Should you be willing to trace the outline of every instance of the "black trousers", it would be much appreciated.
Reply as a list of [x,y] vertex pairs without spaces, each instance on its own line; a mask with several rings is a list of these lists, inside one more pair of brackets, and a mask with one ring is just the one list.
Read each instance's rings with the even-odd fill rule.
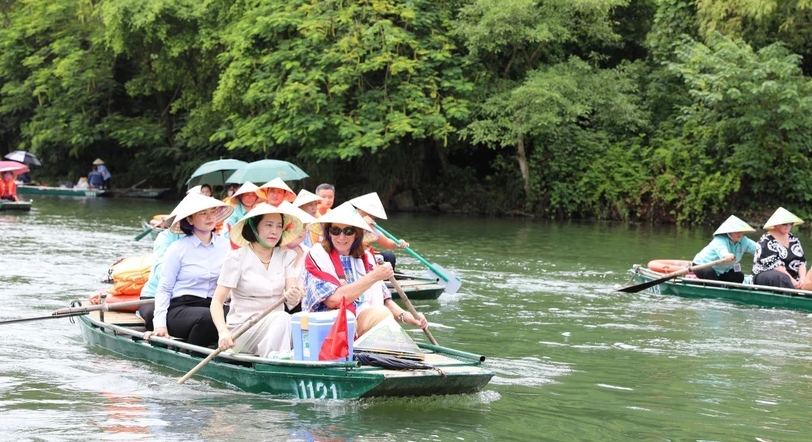
[[[154,303],[149,303],[151,304],[147,304],[139,306],[139,315],[143,318],[145,322],[145,326],[146,330],[150,331],[154,331],[153,321],[154,313]],[[143,299],[151,299],[149,298],[140,298]]]
[[388,262],[391,264],[393,271],[395,270],[396,258],[396,257],[394,253],[389,251],[382,251],[377,253],[383,257],[384,262]]
[[792,278],[783,273],[776,270],[769,270],[755,275],[754,279],[754,283],[758,285],[764,285],[785,288],[794,289]]
[[[170,336],[182,338],[191,344],[206,347],[217,343],[219,338],[218,332],[210,313],[211,298],[201,298],[189,295],[171,299],[167,314],[167,326]],[[228,307],[224,305],[224,315],[228,314]]]
[[713,268],[705,268],[703,269],[699,269],[694,271],[694,273],[698,278],[711,280],[715,280],[727,282],[738,283],[743,283],[745,275],[741,272],[737,272],[732,269],[725,273],[718,275]]

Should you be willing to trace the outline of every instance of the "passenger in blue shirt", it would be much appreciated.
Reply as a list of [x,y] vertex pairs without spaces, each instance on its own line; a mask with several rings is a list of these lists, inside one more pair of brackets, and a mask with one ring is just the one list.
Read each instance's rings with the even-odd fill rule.
[[205,347],[217,343],[218,333],[210,315],[210,306],[224,260],[230,248],[229,241],[213,233],[218,222],[225,220],[233,211],[232,207],[216,199],[196,193],[189,193],[173,211],[176,215],[169,230],[175,233],[185,233],[184,237],[171,244],[165,255],[155,296],[155,308],[153,320],[154,332],[146,332],[143,338],[148,339],[152,335],[164,337],[172,336],[185,339],[191,344]]
[[740,263],[744,253],[755,254],[757,243],[744,236],[744,232],[755,232],[753,228],[741,219],[731,215],[714,233],[714,239],[693,258],[693,265],[699,265],[725,258],[729,261],[708,268],[696,269],[695,274],[697,278],[737,283],[743,283],[744,277]]
[[104,181],[103,176],[98,170],[98,166],[94,165],[88,175],[88,183],[91,187],[96,188],[102,188],[104,185]]

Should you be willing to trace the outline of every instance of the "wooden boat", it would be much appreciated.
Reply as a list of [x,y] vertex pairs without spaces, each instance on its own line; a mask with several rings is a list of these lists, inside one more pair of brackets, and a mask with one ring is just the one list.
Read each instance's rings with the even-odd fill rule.
[[104,194],[104,190],[92,188],[86,189],[82,189],[63,187],[33,186],[35,185],[17,185],[17,191],[18,195],[58,196],[83,197],[95,197]]
[[8,201],[0,201],[0,211],[23,211],[27,212],[31,210],[32,205],[32,201],[22,201],[18,202]]
[[[303,361],[266,359],[254,356],[221,353],[194,375],[233,386],[246,392],[268,394],[299,399],[350,399],[381,396],[420,396],[475,393],[482,390],[495,373],[481,366],[485,357],[429,344],[418,344],[425,353],[425,363],[432,365],[435,369],[393,370],[360,364],[356,361],[340,362]],[[208,354],[214,350],[188,344],[182,341],[153,337],[148,341],[143,340],[143,321],[133,313],[109,312],[100,315],[98,311],[77,318],[86,343],[130,358],[149,362],[176,370],[180,376],[197,365],[202,359],[187,353],[191,351]]]
[[[402,290],[410,300],[428,300],[437,299],[444,291],[444,287],[437,283],[436,279],[401,273],[396,273],[395,277]],[[393,286],[387,282],[387,286],[392,294],[393,299],[400,299],[399,295]]]
[[159,198],[170,190],[170,188],[150,188],[140,189],[136,188],[124,189],[124,188],[106,189],[103,196],[108,197],[142,198]]
[[[812,291],[787,289],[768,286],[749,284],[740,284],[686,277],[682,277],[667,281],[649,288],[648,291],[655,294],[674,295],[691,298],[718,298],[756,306],[795,309],[807,311],[812,311]],[[634,265],[632,269],[634,283],[643,283],[663,277],[663,273],[656,272],[640,265]]]

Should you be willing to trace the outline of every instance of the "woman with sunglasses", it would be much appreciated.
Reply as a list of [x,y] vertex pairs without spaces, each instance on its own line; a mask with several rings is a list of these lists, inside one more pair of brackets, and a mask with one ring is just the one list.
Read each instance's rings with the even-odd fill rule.
[[755,254],[757,243],[743,235],[747,232],[755,232],[755,229],[742,220],[732,215],[714,232],[714,236],[710,243],[706,246],[694,257],[692,265],[700,265],[726,258],[728,262],[697,270],[694,272],[697,278],[737,283],[743,283],[745,276],[741,269],[740,261],[745,253]]
[[801,289],[807,276],[806,262],[801,244],[798,238],[791,233],[793,225],[802,225],[804,221],[780,206],[763,227],[767,231],[759,240],[754,257],[754,263],[752,271],[755,284],[772,286],[793,289]]
[[311,230],[322,230],[325,240],[311,248],[305,260],[305,294],[302,304],[303,311],[317,312],[338,309],[342,302],[356,315],[356,332],[359,337],[389,316],[394,317],[397,321],[411,324],[424,329],[429,325],[420,312],[416,318],[401,308],[392,300],[390,292],[384,282],[394,275],[391,265],[387,263],[376,265],[371,253],[364,250],[364,235],[374,234],[372,230],[350,203],[344,203],[310,224]]

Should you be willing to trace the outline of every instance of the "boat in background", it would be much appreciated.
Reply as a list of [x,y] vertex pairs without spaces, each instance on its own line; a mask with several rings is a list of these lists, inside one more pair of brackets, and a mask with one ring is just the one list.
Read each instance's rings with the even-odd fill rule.
[[[768,286],[749,284],[741,284],[694,278],[692,273],[683,277],[673,279],[646,289],[649,293],[668,295],[673,295],[690,298],[707,298],[722,299],[760,307],[783,308],[812,311],[812,291],[788,289]],[[632,269],[632,280],[639,284],[662,278],[665,274],[640,265],[634,265]]]
[[49,196],[64,196],[88,198],[98,197],[106,192],[104,190],[93,188],[87,188],[51,187],[47,186],[25,185],[17,185],[17,195],[24,195]]
[[[437,279],[409,274],[395,272],[395,278],[401,288],[410,300],[431,300],[438,299],[440,295],[444,292],[444,287],[438,283]],[[399,295],[391,283],[385,281],[386,285],[392,295],[393,299],[400,299]]]
[[21,201],[17,202],[9,201],[0,201],[0,211],[16,211],[27,212],[31,210],[32,205],[32,201]]
[[[495,374],[482,366],[485,357],[436,345],[418,343],[428,367],[397,370],[362,364],[357,361],[321,361],[270,359],[250,355],[220,353],[195,375],[233,386],[245,392],[266,394],[299,399],[352,399],[372,397],[424,396],[475,393],[483,389]],[[152,337],[147,341],[143,339],[145,330],[142,319],[133,313],[94,311],[77,318],[84,340],[90,345],[110,351],[132,359],[145,361],[176,370],[180,375],[194,368],[202,359],[189,353],[210,354],[215,350],[189,344],[181,340]]]
[[106,189],[103,196],[108,197],[142,198],[159,198],[171,190],[168,188],[148,188],[142,189],[134,188],[126,189],[115,188],[111,189]]

